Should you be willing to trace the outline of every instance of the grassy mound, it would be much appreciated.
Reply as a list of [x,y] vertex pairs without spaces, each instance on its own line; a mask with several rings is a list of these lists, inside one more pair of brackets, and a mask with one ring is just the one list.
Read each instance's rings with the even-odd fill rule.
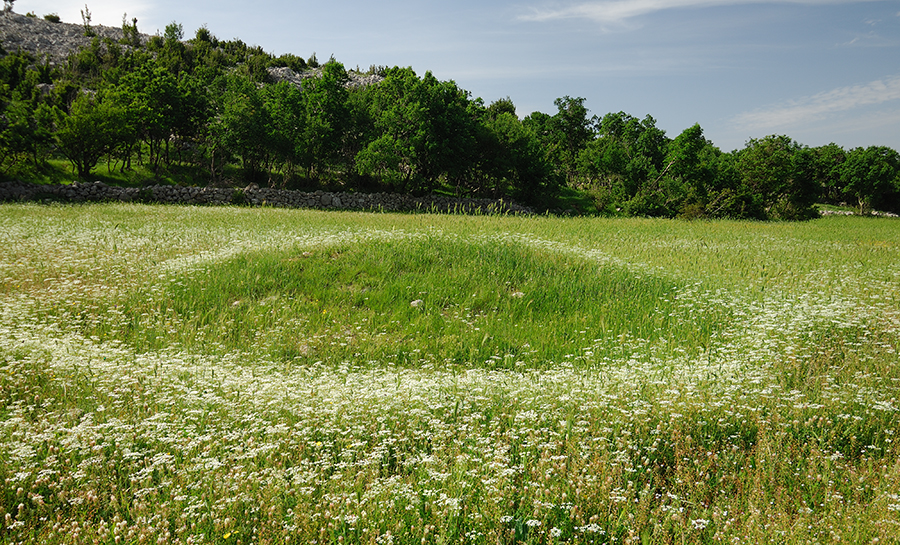
[[107,332],[145,351],[176,345],[192,350],[230,351],[255,347],[282,361],[297,359],[389,363],[404,365],[447,364],[493,368],[536,367],[576,357],[593,363],[615,355],[620,357],[635,341],[668,343],[693,353],[709,344],[709,337],[727,317],[724,309],[688,318],[677,302],[680,286],[671,281],[584,259],[530,248],[515,242],[489,243],[430,236],[419,238],[342,245],[309,251],[298,249],[245,253],[174,280],[161,291],[132,296],[123,310],[129,321],[124,331],[112,329]]

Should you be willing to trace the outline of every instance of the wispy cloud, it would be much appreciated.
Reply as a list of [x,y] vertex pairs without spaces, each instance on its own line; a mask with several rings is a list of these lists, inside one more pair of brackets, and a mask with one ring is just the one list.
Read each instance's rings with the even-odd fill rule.
[[832,114],[900,99],[900,75],[896,75],[865,84],[840,88],[770,107],[740,114],[733,119],[734,123],[743,128],[752,130],[773,129],[791,126],[795,127],[824,119]]
[[630,19],[650,13],[673,9],[752,4],[759,3],[783,3],[813,5],[827,5],[873,1],[879,0],[600,0],[559,5],[555,4],[544,7],[532,7],[529,12],[520,16],[519,20],[541,22],[564,19],[588,19],[604,25],[623,25]]

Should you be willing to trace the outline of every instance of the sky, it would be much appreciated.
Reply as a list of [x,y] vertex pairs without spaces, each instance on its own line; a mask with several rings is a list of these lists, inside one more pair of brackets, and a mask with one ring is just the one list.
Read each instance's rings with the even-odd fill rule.
[[[318,0],[136,0],[130,1],[92,0],[87,3],[94,24],[121,26],[124,14],[138,18],[138,30],[152,35],[174,21],[182,25],[187,38],[204,24],[218,39],[239,39],[277,55],[292,53],[307,59],[313,52],[321,62],[332,56],[351,70],[376,65],[412,67],[420,76],[430,70],[438,80],[451,80],[488,104],[505,96],[513,100],[520,118],[537,111],[555,114],[554,99],[565,96],[582,97],[593,116],[622,111],[639,118],[651,115],[671,139],[698,122],[707,138],[724,151],[743,148],[748,140],[774,134],[787,135],[803,145],[818,146],[834,142],[846,149],[880,144],[900,151],[900,0],[452,0]],[[56,13],[66,22],[82,23],[83,0],[15,0],[15,12]]]

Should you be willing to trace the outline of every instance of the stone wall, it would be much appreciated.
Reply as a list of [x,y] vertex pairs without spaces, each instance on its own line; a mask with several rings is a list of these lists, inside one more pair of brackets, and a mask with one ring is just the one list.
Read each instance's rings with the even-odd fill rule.
[[410,195],[389,193],[355,193],[319,191],[309,192],[261,188],[251,185],[244,189],[155,185],[141,188],[110,186],[101,182],[85,183],[75,182],[69,185],[41,185],[15,181],[0,183],[0,201],[37,201],[94,202],[114,201],[195,205],[223,205],[227,204],[339,210],[361,210],[411,212],[415,211],[445,213],[475,214],[479,213],[532,214],[533,210],[510,201],[498,199],[469,199],[438,196],[415,197]]

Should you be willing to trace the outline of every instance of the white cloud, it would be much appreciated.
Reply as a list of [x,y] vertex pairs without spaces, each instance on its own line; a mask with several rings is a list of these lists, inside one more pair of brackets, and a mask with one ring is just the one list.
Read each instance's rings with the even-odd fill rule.
[[672,9],[751,4],[758,3],[783,3],[813,5],[827,5],[873,1],[878,0],[600,0],[572,4],[564,6],[532,7],[530,13],[519,16],[519,20],[541,22],[563,19],[589,19],[601,24],[621,25],[632,18],[659,11]]
[[835,113],[878,104],[900,99],[900,74],[860,85],[844,87],[795,100],[787,103],[740,114],[733,119],[734,123],[743,128],[753,130],[772,129],[791,126],[795,127],[824,119]]

